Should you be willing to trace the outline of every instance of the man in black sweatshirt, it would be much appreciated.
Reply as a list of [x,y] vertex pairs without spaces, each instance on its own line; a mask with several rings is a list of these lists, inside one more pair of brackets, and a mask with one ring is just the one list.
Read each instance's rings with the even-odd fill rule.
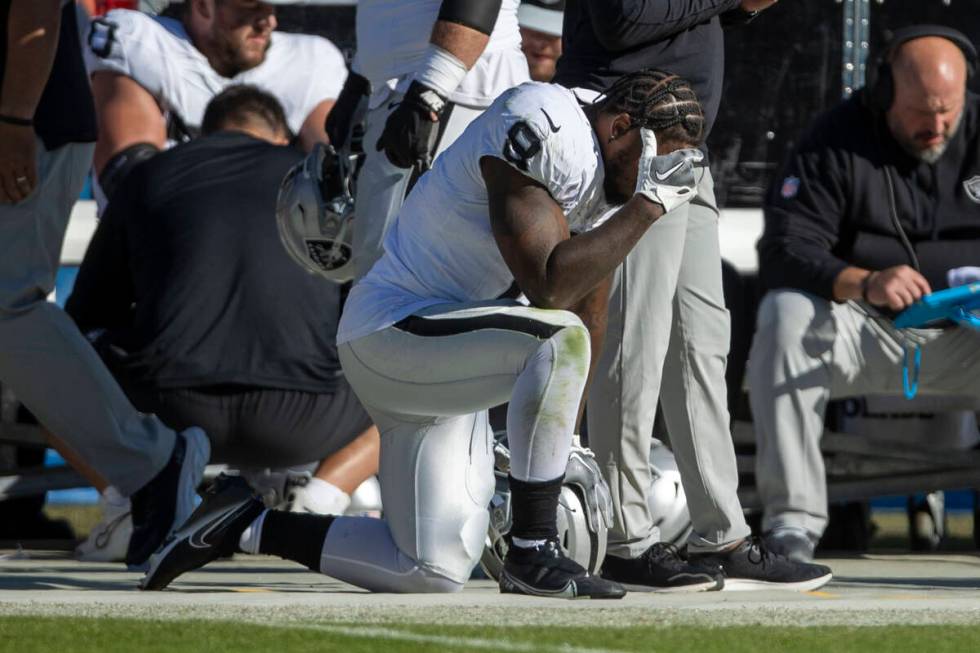
[[[597,456],[614,498],[614,518],[603,575],[621,582],[655,589],[681,590],[779,588],[806,589],[800,581],[813,573],[783,558],[776,559],[759,551],[749,532],[737,495],[738,475],[729,426],[725,369],[731,330],[723,296],[717,210],[707,161],[698,168],[698,196],[688,205],[665,215],[640,241],[614,276],[605,343],[588,401],[589,444]],[[702,102],[708,133],[718,113],[724,72],[723,22],[745,22],[776,0],[569,0],[566,5],[562,53],[555,81],[574,89],[582,102],[590,102],[618,75],[653,66],[689,79]],[[649,458],[654,420],[660,398],[694,528],[687,542],[690,561],[683,561],[674,548],[662,542],[650,499],[653,477]]]
[[980,97],[965,90],[969,72],[977,66],[976,52],[965,36],[945,28],[922,26],[899,31],[880,61],[881,80],[817,119],[773,187],[767,203],[765,232],[759,246],[761,280],[769,292],[761,304],[749,371],[750,394],[758,441],[757,480],[765,508],[763,527],[771,547],[800,560],[809,560],[827,522],[826,480],[819,446],[826,403],[831,398],[870,394],[898,394],[903,390],[902,361],[906,346],[922,345],[921,391],[980,397],[980,332],[950,324],[944,328],[896,330],[889,316],[931,292],[980,279],[980,174]]
[[175,429],[197,424],[208,432],[214,461],[249,469],[286,468],[324,460],[310,484],[295,493],[292,509],[304,512],[342,513],[350,501],[348,494],[377,470],[379,435],[342,374],[335,339],[341,299],[340,286],[304,271],[290,260],[278,237],[274,220],[279,182],[303,155],[289,146],[289,127],[282,106],[273,96],[251,85],[232,85],[213,98],[203,114],[201,138],[168,150],[133,168],[114,195],[90,243],[65,309],[85,334],[99,333],[97,349],[137,409],[155,414]]

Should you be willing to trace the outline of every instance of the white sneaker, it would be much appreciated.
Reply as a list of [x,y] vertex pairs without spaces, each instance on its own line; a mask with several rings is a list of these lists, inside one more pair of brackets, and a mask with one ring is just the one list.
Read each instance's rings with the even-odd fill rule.
[[133,530],[129,498],[123,497],[114,487],[110,486],[100,496],[99,502],[103,515],[102,519],[92,530],[87,539],[79,544],[74,551],[78,560],[94,562],[117,562],[125,559],[129,541]]

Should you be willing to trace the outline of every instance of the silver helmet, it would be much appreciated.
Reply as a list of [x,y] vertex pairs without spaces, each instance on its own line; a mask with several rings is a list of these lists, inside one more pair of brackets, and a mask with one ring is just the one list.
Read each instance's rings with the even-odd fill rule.
[[337,154],[330,145],[319,144],[306,158],[291,169],[280,184],[276,214],[280,237],[291,258],[303,268],[339,284],[353,279],[352,223],[354,218],[354,202],[350,189],[352,164],[349,156]]
[[651,448],[650,459],[653,476],[651,487],[647,495],[648,503],[654,519],[654,525],[660,528],[661,541],[679,546],[685,543],[693,528],[687,505],[686,498],[675,458],[669,448],[661,442],[655,440]]
[[[557,522],[559,543],[566,554],[592,573],[598,573],[605,557],[607,536],[612,514],[612,502],[608,487],[590,450],[576,445],[572,448],[559,500]],[[501,438],[495,445],[495,463],[496,490],[489,507],[490,518],[485,546],[480,562],[485,574],[498,580],[508,548],[507,538],[512,524],[511,499],[508,481],[509,467],[509,451]]]

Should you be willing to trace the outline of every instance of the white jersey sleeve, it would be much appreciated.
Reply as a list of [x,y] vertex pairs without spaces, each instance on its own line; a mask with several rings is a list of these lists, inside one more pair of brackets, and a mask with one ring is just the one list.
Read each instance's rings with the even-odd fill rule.
[[597,143],[591,125],[571,92],[557,85],[529,82],[507,92],[488,111],[497,114],[482,122],[490,128],[484,129],[479,156],[496,156],[545,187],[569,219],[569,224],[574,232],[589,228],[578,216],[586,217],[593,212],[585,210],[601,200],[602,163]]
[[115,9],[100,17],[94,18],[91,22],[84,51],[86,67],[90,75],[100,71],[114,72],[135,79],[154,97],[159,98],[163,93],[166,75],[164,63],[168,54],[166,30],[150,16],[139,11],[124,9]]
[[272,46],[263,65],[243,75],[244,79],[254,77],[254,82],[272,92],[283,104],[291,129],[297,134],[307,116],[321,103],[338,97],[348,75],[345,58],[339,49],[327,39],[314,35],[274,32]]

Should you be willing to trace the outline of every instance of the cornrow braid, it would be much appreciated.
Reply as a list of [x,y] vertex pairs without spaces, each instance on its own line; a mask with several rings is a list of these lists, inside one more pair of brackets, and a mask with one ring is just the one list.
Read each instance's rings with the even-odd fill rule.
[[624,75],[611,84],[592,104],[601,113],[627,113],[635,127],[645,127],[659,133],[677,126],[682,134],[677,134],[692,144],[700,144],[704,135],[705,120],[698,97],[687,81],[675,75],[655,69],[646,69]]

